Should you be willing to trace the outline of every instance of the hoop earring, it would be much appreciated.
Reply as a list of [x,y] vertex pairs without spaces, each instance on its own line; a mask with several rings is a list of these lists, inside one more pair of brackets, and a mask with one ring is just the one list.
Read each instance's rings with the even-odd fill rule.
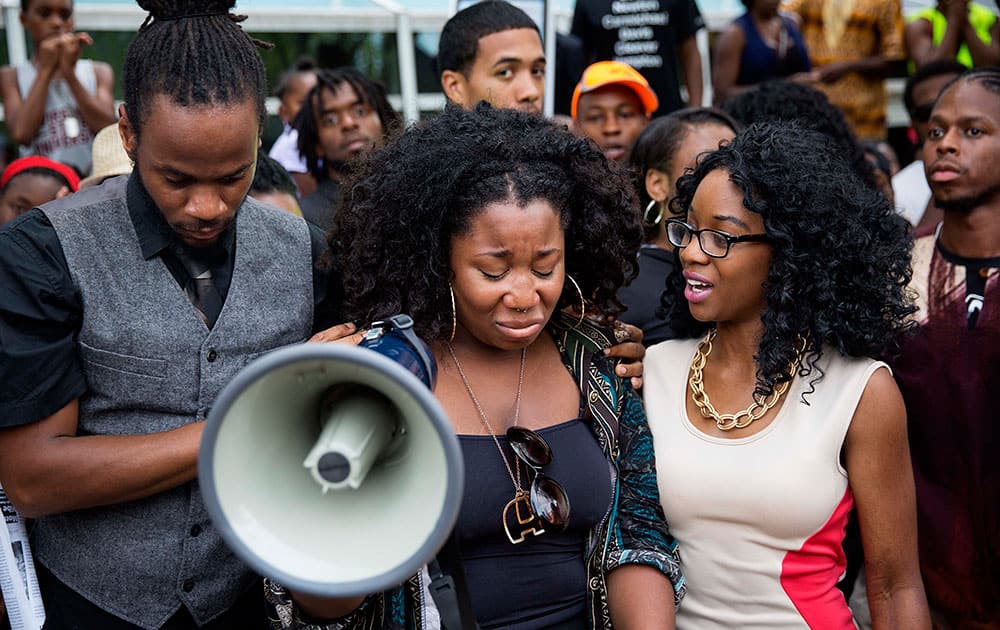
[[449,343],[453,342],[457,331],[457,313],[454,292],[450,281],[448,284],[451,303],[452,317],[452,325]]
[[[643,224],[650,227],[659,225],[664,216],[666,206],[665,202],[659,202],[654,199],[649,202],[642,215],[642,220]],[[657,207],[656,214],[652,214],[655,205]]]
[[578,293],[580,298],[581,306],[580,318],[572,328],[574,330],[580,326],[583,322],[585,317],[585,301],[584,296],[580,287],[576,281],[568,273],[564,275],[574,286]]

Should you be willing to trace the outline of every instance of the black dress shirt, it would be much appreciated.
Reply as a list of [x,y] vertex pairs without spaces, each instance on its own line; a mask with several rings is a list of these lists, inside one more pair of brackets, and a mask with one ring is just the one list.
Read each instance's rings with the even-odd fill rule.
[[333,227],[335,213],[340,200],[340,184],[327,176],[325,176],[319,180],[315,191],[301,200],[300,206],[304,218],[326,233]]
[[213,284],[224,303],[230,285],[235,257],[235,221],[222,233],[217,241],[208,247],[197,249],[186,246],[170,227],[141,183],[141,179],[137,173],[129,179],[126,190],[126,201],[131,221],[135,230],[142,258],[146,261],[159,256],[181,288],[187,290],[194,280],[181,260],[185,258],[200,264],[211,272]]
[[[73,282],[58,236],[45,214],[36,208],[11,221],[0,230],[0,427],[21,425],[46,418],[85,393],[87,386],[77,348],[76,337],[82,323],[83,305]],[[136,172],[127,183],[126,200],[143,259],[160,258],[183,289],[192,280],[175,253],[182,246],[142,184]],[[336,323],[339,312],[339,282],[329,283],[336,275],[315,264],[327,249],[325,235],[315,226],[309,223],[312,257],[314,262],[313,283],[316,314],[314,325],[317,331]],[[236,246],[235,223],[209,250],[197,253],[208,263],[215,286],[224,300],[230,286]]]

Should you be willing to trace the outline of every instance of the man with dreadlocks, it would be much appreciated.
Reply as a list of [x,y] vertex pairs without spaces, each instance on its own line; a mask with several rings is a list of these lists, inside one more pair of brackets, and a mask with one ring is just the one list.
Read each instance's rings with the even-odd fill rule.
[[[313,273],[314,259],[324,248],[323,236],[297,217],[248,199],[265,113],[265,77],[256,42],[240,28],[232,0],[138,0],[150,14],[128,49],[124,64],[124,98],[119,125],[124,147],[135,164],[133,173],[25,213],[0,230],[0,482],[23,517],[36,519],[32,541],[50,628],[254,628],[263,624],[262,587],[254,575],[228,551],[206,512],[197,482],[197,455],[205,417],[220,389],[254,357],[273,348],[306,340],[327,278]],[[328,339],[344,336],[351,327],[334,327],[316,337]]]
[[316,191],[303,198],[301,205],[303,217],[326,232],[332,227],[334,213],[340,197],[340,186],[345,177],[348,162],[367,153],[400,123],[399,115],[388,102],[385,86],[351,67],[342,67],[333,70],[325,69],[317,72],[317,83],[307,96],[294,122],[298,132],[298,149],[305,158],[308,170],[317,182]]

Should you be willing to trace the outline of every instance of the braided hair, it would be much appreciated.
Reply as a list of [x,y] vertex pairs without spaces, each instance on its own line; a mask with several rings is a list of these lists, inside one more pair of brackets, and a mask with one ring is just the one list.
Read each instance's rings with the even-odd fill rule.
[[966,70],[960,75],[947,83],[941,90],[941,95],[956,83],[965,82],[973,82],[978,84],[987,90],[995,93],[1000,94],[1000,66],[984,66]]
[[251,37],[239,25],[247,16],[230,13],[236,0],[137,0],[138,5],[149,13],[127,50],[123,70],[124,104],[131,126],[138,138],[151,103],[156,95],[165,95],[178,105],[237,104],[251,98],[255,99],[261,128],[266,120],[265,100],[266,81],[263,63],[257,51],[258,47],[267,48],[271,45]]

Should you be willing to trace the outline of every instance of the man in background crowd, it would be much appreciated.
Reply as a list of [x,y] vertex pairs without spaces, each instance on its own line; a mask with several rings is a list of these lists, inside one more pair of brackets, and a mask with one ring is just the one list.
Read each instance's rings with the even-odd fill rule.
[[457,13],[443,26],[438,49],[438,67],[442,89],[448,100],[466,109],[471,109],[480,101],[486,101],[497,107],[540,113],[543,105],[546,60],[538,27],[524,11],[502,0],[484,0]]
[[315,191],[316,181],[309,172],[304,156],[300,152],[298,146],[298,133],[292,123],[300,110],[307,95],[317,82],[317,68],[315,62],[308,58],[300,58],[293,67],[282,74],[273,93],[280,101],[278,115],[283,124],[282,134],[275,140],[268,154],[290,173],[297,186],[299,195],[304,197]]
[[398,115],[389,103],[384,86],[351,67],[343,67],[332,70],[319,70],[316,75],[317,83],[308,94],[295,121],[298,132],[298,149],[305,158],[308,170],[317,182],[316,190],[301,200],[301,210],[304,217],[324,231],[330,231],[340,194],[340,186],[345,176],[350,160],[367,153],[401,122]]
[[609,59],[627,64],[641,72],[651,88],[659,98],[660,106],[652,115],[663,115],[686,106],[680,92],[679,68],[687,91],[687,103],[693,106],[701,106],[703,93],[702,61],[696,40],[696,33],[704,27],[704,21],[694,0],[661,0],[657,2],[605,0],[576,0],[571,32],[582,40],[586,64]]
[[917,334],[907,338],[893,369],[906,405],[917,501],[921,571],[936,628],[1000,628],[1000,474],[998,410],[1000,406],[1000,168],[1000,68],[971,70],[944,88],[933,109],[923,147],[923,160],[935,205],[944,212],[938,228],[915,240],[910,287],[917,293]]
[[900,213],[914,226],[923,226],[935,224],[941,219],[941,212],[932,204],[931,190],[927,182],[921,149],[928,132],[928,122],[935,102],[943,87],[962,73],[966,68],[955,60],[932,61],[922,66],[907,79],[903,95],[903,100],[912,125],[917,150],[914,161],[899,171],[891,180],[895,196],[895,204]]
[[658,108],[658,99],[646,80],[638,71],[623,63],[607,61],[594,63],[586,69],[573,94],[571,113],[578,131],[596,142],[609,160],[623,162],[627,157],[636,139],[649,122],[651,114]]

